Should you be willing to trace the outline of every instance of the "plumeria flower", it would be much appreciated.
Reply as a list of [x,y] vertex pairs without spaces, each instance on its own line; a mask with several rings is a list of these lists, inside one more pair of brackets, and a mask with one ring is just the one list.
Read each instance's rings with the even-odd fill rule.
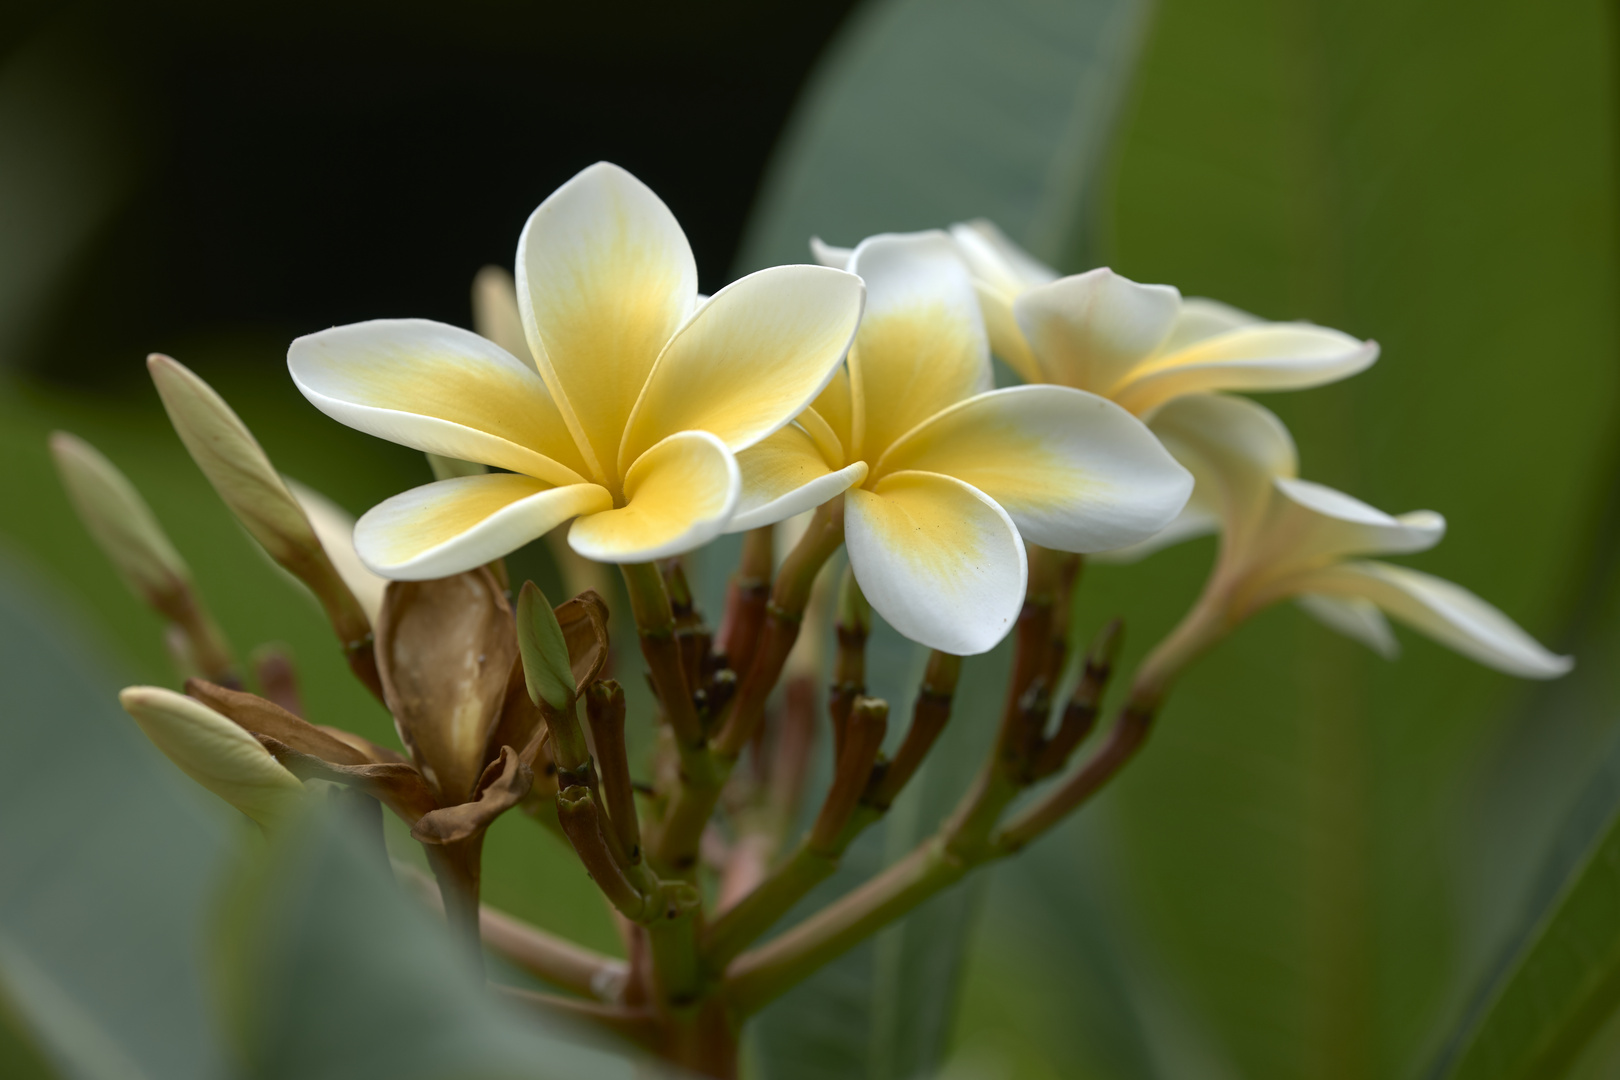
[[323,412],[357,429],[444,457],[485,464],[505,471],[448,478],[388,499],[360,518],[353,537],[361,559],[375,572],[396,580],[432,579],[464,571],[512,551],[573,517],[568,543],[580,554],[600,562],[642,562],[691,550],[719,534],[729,522],[741,490],[736,455],[782,428],[822,391],[843,357],[860,317],[864,289],[855,275],[816,266],[778,266],[740,279],[698,306],[696,268],[686,237],[664,202],[623,169],[602,162],[585,169],[551,195],[529,218],[518,245],[516,284],[528,361],[468,330],[425,320],[375,320],[300,337],[289,349],[289,370],[302,393]]
[[[1228,390],[1268,391],[1314,387],[1356,374],[1377,360],[1378,346],[1308,322],[1268,322],[1217,301],[1184,297],[1172,286],[1138,284],[1104,267],[1064,278],[1022,250],[989,221],[979,220],[952,226],[952,238],[972,272],[992,347],[1024,380],[1076,387],[1097,393],[1144,417],[1167,401],[1184,394]],[[811,245],[819,262],[836,267],[845,251],[816,242]]]
[[1012,626],[1023,600],[1027,571],[1024,541],[1065,551],[1100,551],[1145,539],[1173,519],[1187,499],[1192,480],[1136,417],[1099,396],[1060,386],[1025,386],[992,391],[988,343],[971,279],[948,235],[939,232],[871,237],[853,251],[848,266],[867,283],[867,309],[846,365],[797,421],[739,455],[745,489],[731,528],[759,526],[816,505],[845,489],[845,540],[854,574],[873,607],[901,633],[929,647],[966,656],[990,649]]
[[[1177,665],[1259,610],[1288,597],[1329,626],[1392,658],[1399,649],[1385,615],[1394,617],[1482,664],[1522,677],[1552,679],[1569,671],[1573,660],[1549,652],[1500,611],[1460,585],[1405,567],[1360,557],[1425,551],[1439,542],[1446,528],[1442,516],[1429,510],[1391,516],[1336,490],[1298,478],[1297,452],[1288,431],[1273,413],[1244,398],[1196,394],[1165,404],[1152,421],[1153,431],[1198,480],[1195,492],[1179,521],[1165,533],[1177,539],[1218,528],[1222,538],[1217,563],[1198,606],[1171,639]],[[1163,546],[1163,535],[1149,544]]]

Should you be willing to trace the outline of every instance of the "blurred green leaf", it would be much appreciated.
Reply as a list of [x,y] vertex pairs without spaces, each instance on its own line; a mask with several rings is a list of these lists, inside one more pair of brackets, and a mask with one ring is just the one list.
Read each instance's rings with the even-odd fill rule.
[[344,814],[317,810],[273,845],[268,862],[252,875],[233,921],[237,936],[228,981],[239,1001],[237,1023],[243,1076],[280,1080],[375,1078],[379,1080],[482,1080],[486,1078],[625,1077],[640,1075],[621,1047],[587,1043],[582,1033],[519,1010],[491,994],[440,923],[410,901],[394,881],[380,846]]
[[214,1030],[204,979],[204,927],[224,848],[228,811],[186,781],[140,734],[116,704],[116,686],[99,664],[95,646],[68,628],[62,599],[22,582],[27,566],[8,553],[0,565],[0,683],[6,694],[5,723],[0,724],[0,817],[8,823],[0,842],[0,976],[8,1000],[62,1075],[89,1080],[214,1078],[223,1075],[224,1056]]

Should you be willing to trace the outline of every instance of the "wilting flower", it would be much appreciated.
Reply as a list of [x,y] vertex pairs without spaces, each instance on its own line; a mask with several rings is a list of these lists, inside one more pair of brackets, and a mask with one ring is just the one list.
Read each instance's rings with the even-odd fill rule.
[[1168,648],[1181,661],[1254,613],[1279,600],[1291,598],[1328,625],[1391,657],[1398,648],[1383,614],[1391,615],[1480,663],[1526,678],[1553,678],[1570,670],[1571,659],[1550,653],[1501,612],[1463,587],[1428,574],[1359,556],[1418,552],[1437,545],[1446,530],[1442,516],[1427,510],[1391,516],[1338,491],[1298,478],[1295,446],[1285,427],[1271,412],[1248,400],[1217,395],[1194,395],[1167,403],[1152,420],[1152,429],[1177,458],[1192,471],[1198,484],[1186,511],[1166,535],[1178,539],[1217,527],[1222,535],[1220,555],[1202,599]]
[[992,647],[1009,630],[1022,602],[1027,571],[1024,541],[1065,551],[1099,551],[1131,543],[1156,533],[1182,509],[1191,481],[1138,420],[1104,398],[1059,386],[1028,386],[992,391],[988,346],[972,283],[949,237],[936,233],[872,236],[853,251],[849,266],[867,282],[867,308],[847,364],[798,420],[739,456],[745,489],[732,528],[758,526],[815,505],[851,485],[845,501],[845,535],[851,567],[874,608],[907,637],[942,651],[970,655]]
[[341,327],[299,338],[289,350],[289,368],[300,390],[323,412],[351,426],[425,451],[510,471],[445,479],[386,500],[361,518],[354,533],[358,552],[370,568],[392,579],[428,579],[466,570],[509,552],[573,517],[569,544],[584,556],[606,562],[639,562],[690,550],[722,532],[741,488],[734,456],[783,427],[821,391],[848,347],[861,313],[862,286],[853,275],[814,266],[780,266],[741,278],[698,307],[696,269],[687,239],[667,207],[634,176],[601,162],[559,187],[530,217],[520,239],[516,269],[519,306],[533,364],[471,332],[426,320],[381,320]]
[[[1137,415],[1146,416],[1163,403],[1183,394],[1227,390],[1285,390],[1318,386],[1356,374],[1377,360],[1378,346],[1308,322],[1268,322],[1217,301],[1184,297],[1172,286],[1138,284],[1104,267],[1064,278],[1023,251],[990,222],[981,220],[952,226],[953,241],[972,272],[992,348],[1027,382],[1047,382],[1083,389],[1111,399]],[[817,243],[812,246],[819,261],[836,267],[848,252]]]

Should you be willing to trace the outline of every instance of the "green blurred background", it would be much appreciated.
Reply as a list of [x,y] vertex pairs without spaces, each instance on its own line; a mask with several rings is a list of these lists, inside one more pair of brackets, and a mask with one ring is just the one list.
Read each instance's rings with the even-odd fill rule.
[[[173,785],[217,861],[225,824],[107,713],[69,723],[123,682],[173,682],[155,619],[125,591],[73,518],[45,455],[45,433],[67,427],[106,451],[149,497],[237,647],[286,641],[297,656],[312,716],[391,741],[388,718],[348,677],[317,609],[279,576],[218,504],[166,425],[140,359],[158,349],[197,369],[237,408],[281,469],[357,512],[429,475],[420,456],[342,428],[305,405],[284,374],[285,343],[298,333],[365,317],[415,315],[468,324],[471,275],[485,263],[508,265],[523,218],[558,182],[601,157],[626,165],[663,196],[691,236],[705,292],[756,266],[803,259],[811,231],[838,243],[985,214],[1064,271],[1102,264],[1276,318],[1309,318],[1382,343],[1380,363],[1348,384],[1264,399],[1295,431],[1305,474],[1393,512],[1432,507],[1451,523],[1446,543],[1411,562],[1478,591],[1580,665],[1569,680],[1530,687],[1407,635],[1400,660],[1387,664],[1287,608],[1268,612],[1193,670],[1144,754],[1083,818],[878,949],[765,1017],[756,1049],[762,1075],[996,1078],[1388,1078],[1431,1076],[1486,984],[1620,804],[1617,548],[1615,18],[1608,4],[1440,0],[867,0],[863,3],[182,3],[166,3],[13,5],[0,15],[0,550],[14,657],[49,623],[71,676],[14,661],[0,750],[0,802],[16,846],[0,870],[0,976],[13,999],[0,1073],[34,1075],[105,1075],[67,1053],[32,1000],[50,966],[33,883],[103,827],[84,814],[75,832],[37,827],[86,764]],[[488,900],[610,949],[613,929],[575,866],[528,822],[504,819],[490,835]],[[1076,618],[1082,634],[1123,613],[1133,659],[1167,629],[1196,592],[1214,547],[1200,541],[1131,567],[1088,568]],[[912,1027],[869,1007],[916,986],[918,955],[953,957]],[[1594,1078],[1620,1071],[1620,1031],[1604,1030],[1573,1071]],[[134,858],[98,878],[107,905],[148,870]],[[126,1075],[213,1075],[208,1054]],[[520,557],[549,590],[557,573],[538,549]],[[958,713],[966,761],[985,717]],[[67,998],[87,970],[63,970],[54,984]]]

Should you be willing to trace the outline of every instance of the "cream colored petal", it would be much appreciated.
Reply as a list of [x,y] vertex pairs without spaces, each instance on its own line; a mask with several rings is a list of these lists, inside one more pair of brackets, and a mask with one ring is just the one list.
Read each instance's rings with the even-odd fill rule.
[[393,580],[431,580],[465,572],[510,553],[572,517],[610,509],[612,500],[606,489],[590,483],[555,487],[519,474],[495,473],[437,481],[390,498],[364,514],[354,528],[355,547],[362,561],[372,571]]
[[264,826],[273,825],[295,811],[306,790],[298,779],[269,754],[257,739],[229,719],[192,698],[167,689],[135,685],[120,692],[120,703],[151,741],[189,777]]
[[1398,657],[1400,650],[1399,644],[1380,607],[1361,596],[1334,596],[1315,594],[1307,594],[1297,597],[1297,605],[1327,627],[1365,645],[1386,660],[1392,660]]
[[818,237],[813,236],[810,241],[810,249],[815,262],[821,266],[844,270],[848,269],[854,249],[833,246],[824,242]]
[[1109,550],[1146,540],[1171,523],[1189,499],[1194,480],[1139,420],[1105,398],[1065,387],[1042,385],[1013,387],[978,395],[934,416],[896,442],[873,469],[878,478],[909,469],[944,474],[966,482],[998,503],[1011,517],[1026,540],[1056,550],[1090,552]]
[[827,386],[814,402],[812,409],[835,435],[841,448],[843,460],[848,460],[852,456],[861,432],[858,428],[862,419],[859,411],[855,409],[851,382],[847,365],[836,368]]
[[1256,543],[1256,558],[1269,574],[1281,573],[1290,565],[1301,565],[1349,555],[1402,554],[1427,550],[1442,540],[1445,530],[1444,517],[1432,511],[1418,511],[1392,516],[1353,497],[1323,485],[1295,478],[1279,477],[1273,481],[1276,493]]
[[1031,288],[1056,280],[1060,275],[1053,269],[1036,259],[1012,241],[991,221],[982,218],[952,225],[950,232],[975,278],[988,284],[1012,298]]
[[736,454],[786,425],[818,397],[843,361],[860,319],[865,287],[854,274],[818,266],[777,266],[747,276],[722,289],[679,331],[655,364],[626,429],[619,459],[621,471],[654,444],[679,431],[705,430],[719,437]]
[[1409,568],[1371,561],[1336,565],[1298,579],[1293,585],[1301,593],[1359,597],[1377,604],[1385,612],[1479,663],[1520,677],[1543,679],[1559,677],[1573,668],[1573,658],[1551,653],[1497,608],[1459,585]]
[[620,167],[600,162],[585,169],[555,191],[532,213],[521,235],[516,263],[518,301],[532,355],[577,439],[602,477],[611,477],[627,421],[658,354],[694,310],[698,284],[695,263],[685,235],[668,207],[646,186]]
[[842,441],[834,430],[814,408],[808,408],[795,419],[795,423],[805,431],[828,466],[832,468],[841,467],[847,460]]
[[426,452],[500,467],[560,485],[582,482],[586,466],[544,384],[523,362],[471,331],[426,320],[370,320],[297,338],[289,348],[288,366],[296,386],[319,410],[350,427]]
[[972,655],[988,651],[1012,629],[1023,603],[1027,575],[1025,547],[1010,517],[985,494],[952,477],[910,471],[887,476],[871,490],[856,488],[846,493],[845,536],[851,567],[871,607],[903,635],[925,646],[958,655]]
[[1305,323],[1270,323],[1242,327],[1204,339],[1178,351],[1159,355],[1137,368],[1111,396],[1138,415],[1146,415],[1165,402],[1185,394],[1225,390],[1263,391],[1307,388],[1340,380],[1366,369],[1378,358],[1378,344],[1360,341],[1341,332]]
[[1112,397],[1116,388],[1159,347],[1171,331],[1180,308],[1180,294],[1171,286],[1138,284],[1104,267],[1064,278],[1026,291],[1013,304],[1016,317],[1046,380]]
[[1219,508],[1201,500],[1201,488],[1195,485],[1192,495],[1183,509],[1171,523],[1148,539],[1135,544],[1090,555],[1088,561],[1116,565],[1128,565],[1139,561],[1159,551],[1198,537],[1218,533],[1221,527]]
[[1196,500],[1220,514],[1228,547],[1245,545],[1261,523],[1273,496],[1273,480],[1279,476],[1291,477],[1297,473],[1297,456],[1292,438],[1280,420],[1267,409],[1247,399],[1214,395],[1194,395],[1175,400],[1156,413],[1149,426],[1175,458],[1192,472],[1196,481]]
[[1167,355],[1210,337],[1241,327],[1261,323],[1259,318],[1230,305],[1204,298],[1184,298],[1168,337],[1162,342],[1158,350],[1161,355]]
[[940,232],[901,235],[886,234],[863,240],[852,258],[852,269],[867,282],[867,307],[849,359],[853,409],[851,458],[876,460],[893,441],[932,414],[991,387],[988,343],[973,284],[949,237]]
[[475,276],[472,291],[473,326],[476,332],[535,370],[517,302],[515,282],[511,274],[501,267],[485,266]]
[[360,559],[353,540],[355,519],[346,511],[320,493],[289,478],[285,478],[290,491],[303,509],[321,544],[339,575],[366,612],[368,620],[375,626],[388,580],[370,571]]
[[974,284],[991,349],[1027,383],[1046,382],[1040,367],[1017,321],[1014,311],[1014,296],[1002,292],[976,278]]
[[724,532],[740,495],[741,482],[736,458],[719,438],[703,430],[673,434],[641,455],[625,474],[625,506],[581,517],[570,529],[569,544],[578,554],[598,562],[634,563],[672,557],[700,546]]
[[742,487],[739,500],[726,531],[737,532],[772,524],[820,505],[865,478],[868,469],[864,462],[857,462],[843,469],[834,469],[809,433],[796,422],[737,455]]

